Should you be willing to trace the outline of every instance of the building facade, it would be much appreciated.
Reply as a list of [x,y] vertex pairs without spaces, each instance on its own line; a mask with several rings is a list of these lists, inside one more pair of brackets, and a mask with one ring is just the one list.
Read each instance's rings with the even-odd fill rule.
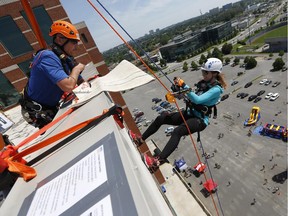
[[181,36],[177,37],[174,38],[174,41],[166,45],[161,47],[160,50],[162,58],[163,58],[169,62],[169,61],[173,61],[176,60],[177,56],[184,55],[191,53],[196,50],[200,48],[204,45],[201,36],[201,34],[196,34],[198,35],[191,36],[187,38]]
[[178,58],[176,57],[183,55],[190,54],[199,49],[209,42],[213,42],[224,39],[225,37],[229,37],[233,32],[233,29],[230,21],[225,23],[217,25],[218,26],[209,27],[194,35],[191,34],[193,33],[179,35],[172,40],[174,41],[172,41],[166,45],[161,47],[160,50],[162,58],[163,58],[169,62],[170,61],[174,61]]
[[201,33],[204,43],[213,42],[221,40],[226,37],[230,36],[231,35],[233,31],[231,23],[231,21],[224,23],[214,26],[208,27],[204,30]]

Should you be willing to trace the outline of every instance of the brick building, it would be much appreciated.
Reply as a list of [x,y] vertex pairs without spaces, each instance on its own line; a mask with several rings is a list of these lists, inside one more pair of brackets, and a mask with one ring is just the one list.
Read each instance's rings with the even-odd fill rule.
[[[19,93],[22,91],[28,80],[29,72],[29,66],[34,53],[41,48],[36,36],[32,30],[20,0],[5,0],[0,2],[0,55],[0,106],[1,110],[6,110],[14,106],[18,105]],[[71,22],[59,0],[30,0],[29,2],[38,23],[43,36],[47,44],[51,44],[52,38],[48,35],[51,24],[57,20],[63,20]],[[99,51],[84,21],[79,23],[74,24],[79,31],[81,42],[79,43],[77,52],[75,56],[76,60],[84,64],[91,63],[92,61],[98,73],[102,75],[109,73],[109,69],[105,63],[102,55]],[[121,94],[117,92],[109,92],[110,95],[114,103],[120,105],[124,108],[125,116],[125,121],[129,128],[139,133],[139,131],[127,106]]]

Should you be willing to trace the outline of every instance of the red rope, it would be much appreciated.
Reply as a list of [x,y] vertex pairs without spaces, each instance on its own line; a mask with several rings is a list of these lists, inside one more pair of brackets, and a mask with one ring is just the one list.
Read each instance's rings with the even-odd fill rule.
[[[129,44],[119,33],[112,25],[104,16],[96,7],[90,0],[87,0],[88,2],[101,17],[110,27],[125,44],[135,55],[143,64],[148,70],[159,82],[168,92],[171,92],[153,71],[143,60],[137,53]],[[174,101],[179,112],[187,129],[189,133],[189,136],[191,140],[195,151],[197,156],[198,161],[200,164],[201,160],[198,151],[190,130],[184,117],[181,112],[178,104],[176,100]],[[216,203],[212,194],[210,192],[212,200],[212,201],[215,208],[218,216],[219,216],[218,208],[217,207]],[[207,181],[207,178],[205,172],[204,175],[205,181]]]

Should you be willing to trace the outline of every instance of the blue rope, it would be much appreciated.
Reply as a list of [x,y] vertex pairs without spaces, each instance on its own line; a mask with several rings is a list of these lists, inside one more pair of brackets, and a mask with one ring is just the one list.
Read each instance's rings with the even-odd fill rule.
[[174,84],[173,82],[162,70],[150,57],[144,49],[143,51],[143,49],[130,35],[122,26],[113,16],[103,5],[99,0],[96,0],[99,4],[109,15],[117,24],[127,35],[133,42],[145,55],[149,60],[158,70],[159,71],[173,84]]

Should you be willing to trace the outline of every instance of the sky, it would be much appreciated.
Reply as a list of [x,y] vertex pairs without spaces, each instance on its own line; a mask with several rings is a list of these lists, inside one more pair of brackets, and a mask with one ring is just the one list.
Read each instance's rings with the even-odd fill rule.
[[115,29],[121,37],[119,37],[89,3],[88,0],[60,0],[72,23],[85,22],[99,50],[102,52],[119,45],[123,43],[123,40],[130,41],[130,38],[118,25],[102,7],[99,3],[100,2],[104,7],[133,39],[136,39],[149,33],[150,30],[162,29],[169,26],[188,19],[199,16],[201,11],[203,14],[216,7],[220,8],[226,4],[236,2],[240,0],[104,0],[90,0],[91,2],[110,23]]

